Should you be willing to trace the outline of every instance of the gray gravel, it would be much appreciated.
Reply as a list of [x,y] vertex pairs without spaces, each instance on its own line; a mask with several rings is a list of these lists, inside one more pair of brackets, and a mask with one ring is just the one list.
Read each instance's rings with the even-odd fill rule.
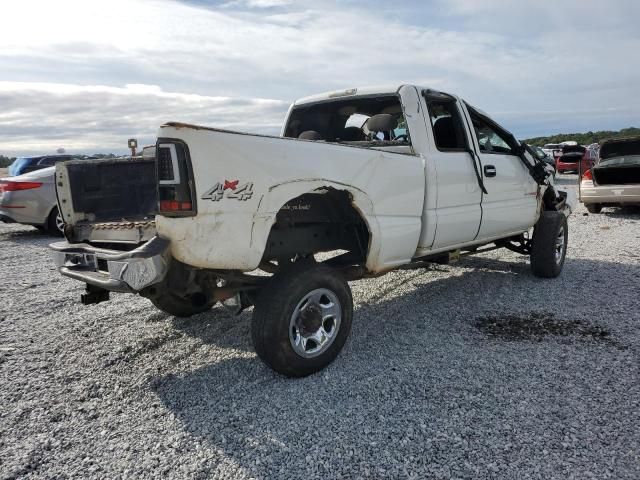
[[556,280],[535,279],[529,272],[528,259],[502,250],[430,270],[395,272],[378,279],[352,283],[357,310],[351,337],[339,359],[322,373],[295,381],[276,375],[256,358],[249,337],[250,312],[234,318],[222,308],[182,321],[155,310],[146,299],[114,294],[110,302],[85,308],[78,303],[82,285],[57,275],[45,246],[52,240],[29,227],[0,225],[0,478],[505,478],[640,478],[640,212],[627,210],[588,215],[582,206],[570,219],[570,249],[563,274]]

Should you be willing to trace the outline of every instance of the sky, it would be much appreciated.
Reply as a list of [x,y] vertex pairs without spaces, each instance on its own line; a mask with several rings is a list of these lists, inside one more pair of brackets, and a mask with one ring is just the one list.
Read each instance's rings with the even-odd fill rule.
[[526,0],[417,0],[397,1],[315,0],[108,0],[22,0],[3,3],[0,19],[0,153],[9,156],[52,153],[61,148],[74,153],[125,152],[127,139],[135,136],[141,145],[153,143],[159,125],[172,120],[258,133],[278,134],[289,104],[297,98],[321,92],[368,85],[413,83],[457,94],[484,110],[520,138],[560,133],[640,126],[640,3],[636,0]]

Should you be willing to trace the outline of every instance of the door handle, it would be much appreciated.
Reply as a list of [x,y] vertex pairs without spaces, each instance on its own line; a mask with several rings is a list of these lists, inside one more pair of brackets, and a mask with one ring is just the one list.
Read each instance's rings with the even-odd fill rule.
[[495,166],[491,165],[485,165],[483,170],[486,177],[495,177],[497,173],[496,170]]

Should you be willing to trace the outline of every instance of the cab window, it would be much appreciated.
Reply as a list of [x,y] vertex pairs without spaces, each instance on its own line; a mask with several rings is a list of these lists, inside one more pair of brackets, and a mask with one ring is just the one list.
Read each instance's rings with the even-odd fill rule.
[[427,105],[435,142],[439,151],[468,151],[468,146],[467,139],[465,134],[461,116],[455,102],[448,100],[444,101],[428,100]]
[[507,142],[506,137],[503,133],[486,124],[483,120],[477,117],[470,111],[472,122],[481,153],[505,154],[516,155],[516,154]]

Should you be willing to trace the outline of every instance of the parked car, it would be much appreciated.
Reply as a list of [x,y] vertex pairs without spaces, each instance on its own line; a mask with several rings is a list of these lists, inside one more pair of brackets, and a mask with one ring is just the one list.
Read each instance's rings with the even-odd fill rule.
[[55,167],[49,167],[13,177],[0,178],[0,221],[7,223],[18,223],[32,225],[51,234],[61,235],[63,227],[63,222],[58,210],[54,183]]
[[[349,333],[354,309],[348,281],[381,275],[397,268],[409,269],[502,247],[529,256],[534,276],[556,278],[563,268],[568,236],[567,218],[577,202],[574,193],[555,190],[548,169],[509,133],[486,114],[456,96],[412,85],[366,88],[327,93],[299,100],[291,106],[281,137],[248,134],[171,122],[160,127],[156,148],[157,166],[152,159],[67,162],[56,165],[56,183],[67,241],[52,244],[61,274],[88,284],[82,303],[108,301],[110,291],[140,293],[165,313],[185,317],[210,309],[218,300],[237,313],[254,304],[251,332],[256,353],[268,366],[287,376],[304,376],[321,370],[339,354]],[[348,121],[355,115],[368,117],[364,123]],[[337,252],[328,258],[313,256],[323,252]]]
[[555,161],[555,158],[561,154],[562,148],[562,144],[545,144],[542,148],[543,151]]
[[591,150],[579,145],[565,145],[562,149],[562,153],[556,159],[556,172],[561,173],[574,172],[585,171],[592,167],[596,160],[593,154],[593,150]]
[[581,178],[579,189],[580,200],[584,203],[590,213],[600,213],[603,207],[615,207],[631,205],[640,205],[640,137],[621,139],[604,141],[600,148],[599,159],[596,165],[590,169],[585,170]]
[[9,176],[18,176],[33,171],[53,166],[60,161],[65,161],[74,158],[78,158],[71,155],[44,155],[46,156],[23,157],[19,157],[14,160],[8,169]]

